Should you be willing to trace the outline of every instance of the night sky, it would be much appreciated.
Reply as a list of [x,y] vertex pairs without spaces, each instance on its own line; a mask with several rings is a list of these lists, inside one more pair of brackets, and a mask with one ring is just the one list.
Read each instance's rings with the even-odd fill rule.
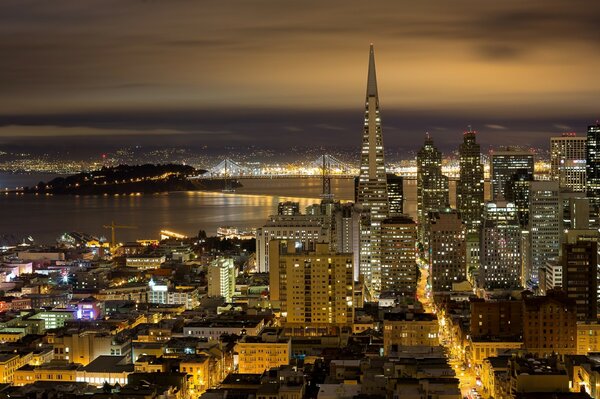
[[417,149],[428,130],[443,150],[455,149],[467,124],[473,124],[485,149],[501,143],[548,147],[548,137],[570,130],[583,134],[587,125],[600,118],[600,2],[579,0],[509,1],[389,0],[291,1],[93,0],[1,0],[0,5],[0,146],[12,144],[67,147],[90,143],[100,149],[103,144],[155,144],[223,147],[253,145],[280,149],[293,145],[356,147],[360,146],[369,45],[374,42],[385,146],[408,151]]

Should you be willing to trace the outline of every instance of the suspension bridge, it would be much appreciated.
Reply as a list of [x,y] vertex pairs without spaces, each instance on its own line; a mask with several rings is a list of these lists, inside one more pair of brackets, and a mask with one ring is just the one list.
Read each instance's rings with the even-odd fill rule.
[[194,179],[240,179],[249,178],[253,179],[298,178],[353,178],[358,174],[358,170],[350,166],[329,154],[324,154],[313,161],[308,163],[298,164],[289,164],[273,166],[258,166],[252,163],[246,164],[232,160],[228,158],[221,161],[201,175],[194,177]]

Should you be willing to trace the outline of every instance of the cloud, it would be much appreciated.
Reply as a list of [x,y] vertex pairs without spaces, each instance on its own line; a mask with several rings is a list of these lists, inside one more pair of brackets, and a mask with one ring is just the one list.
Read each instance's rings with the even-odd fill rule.
[[344,127],[323,123],[320,124],[316,124],[315,127],[326,130],[341,131],[347,130]]
[[502,125],[496,124],[485,124],[484,126],[490,129],[497,130],[506,130],[509,128],[507,127]]
[[569,131],[574,129],[570,126],[565,124],[558,123],[554,123],[556,124],[553,124],[553,127],[560,130],[565,131]]
[[[172,129],[160,129],[140,130],[116,128],[114,129],[105,129],[92,127],[78,126],[65,127],[63,126],[35,126],[10,125],[0,127],[0,137],[58,137],[81,136],[130,136],[134,135],[155,136],[184,134],[184,132]],[[221,132],[204,132],[200,131],[201,134],[224,134]]]

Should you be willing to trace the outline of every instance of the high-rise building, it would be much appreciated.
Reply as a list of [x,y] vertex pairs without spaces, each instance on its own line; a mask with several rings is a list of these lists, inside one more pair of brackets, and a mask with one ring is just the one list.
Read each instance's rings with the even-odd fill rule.
[[484,203],[484,178],[483,165],[481,161],[481,155],[480,146],[476,141],[476,132],[469,127],[468,131],[464,132],[463,141],[459,149],[460,176],[456,188],[456,198],[457,208],[467,228],[468,233],[476,233],[480,230],[482,219]]
[[383,291],[412,296],[416,295],[417,281],[416,246],[417,236],[416,225],[412,218],[403,215],[387,218],[382,223],[382,258],[381,269],[382,279],[381,290]]
[[427,220],[430,212],[436,212],[449,206],[449,193],[448,178],[442,174],[442,154],[434,145],[433,141],[429,135],[426,135],[424,144],[417,154],[417,214],[421,240],[425,239]]
[[377,296],[381,286],[380,263],[381,247],[381,221],[388,216],[388,198],[381,119],[378,94],[373,45],[370,49],[363,131],[360,170],[357,192],[357,203],[370,210],[371,227],[368,232],[369,238],[369,247],[361,254],[366,258],[364,263],[361,259],[361,272],[372,296]]
[[448,210],[433,213],[430,218],[429,235],[430,275],[431,285],[433,292],[452,291],[452,283],[458,283],[467,280],[466,253],[466,242],[465,238],[466,228],[461,219],[461,215],[455,210]]
[[525,230],[529,224],[529,216],[530,214],[529,203],[530,185],[533,180],[533,175],[529,173],[526,169],[521,169],[516,171],[506,183],[505,200],[514,203],[517,209],[517,213],[520,225]]
[[273,241],[269,249],[271,268],[269,273],[270,277],[270,291],[271,301],[281,309],[281,314],[285,321],[285,328],[292,334],[330,333],[332,327],[343,327],[352,326],[354,319],[354,306],[353,302],[354,288],[352,254],[331,252],[327,243],[318,243],[314,251],[307,251],[297,250],[293,242],[283,240]]
[[263,227],[257,229],[256,235],[256,255],[257,271],[262,273],[269,272],[269,244],[271,240],[287,239],[295,241],[299,247],[308,250],[312,250],[317,242],[329,242],[329,233],[325,227],[324,218],[320,215],[272,215]]
[[596,125],[592,125],[588,126],[586,146],[586,188],[587,196],[590,200],[590,220],[592,227],[599,228],[600,226],[600,122],[597,122]]
[[596,199],[600,199],[600,123],[588,126],[586,145],[586,175],[587,185],[586,189],[588,197],[591,197]]
[[598,264],[598,243],[594,241],[580,241],[575,243],[564,243],[562,247],[562,253],[561,260],[563,273],[562,280],[562,288],[566,292],[568,297],[576,301],[577,319],[581,321],[588,321],[597,320],[598,284],[597,286]]
[[480,258],[481,264],[479,276],[483,287],[487,289],[500,288],[517,288],[521,286],[521,228],[518,220],[516,207],[513,203],[499,202],[488,202],[485,207],[481,238],[481,247]]
[[236,273],[233,258],[219,257],[209,264],[207,273],[208,285],[208,296],[213,297],[221,297],[225,298],[226,302],[230,302],[235,292],[235,283]]
[[393,174],[387,173],[387,183],[389,206],[389,216],[397,216],[403,214],[403,202],[404,198],[403,193],[403,177]]
[[[560,230],[562,231],[570,229],[589,229],[590,223],[590,199],[583,193],[568,191],[562,191],[559,193],[561,210],[561,223]],[[561,243],[564,236],[561,234]]]
[[560,228],[561,210],[559,196],[559,183],[556,181],[535,181],[530,183],[529,206],[530,213],[529,222],[529,238],[530,242],[529,246],[530,254],[528,258],[529,262],[525,276],[525,282],[526,286],[533,286],[538,284],[538,270],[545,267],[546,263],[558,260],[560,245],[560,240],[561,232]]
[[495,151],[491,153],[491,167],[490,171],[491,175],[492,197],[492,201],[505,200],[508,198],[506,194],[507,184],[512,179],[514,175],[518,174],[526,176],[521,180],[533,180],[534,170],[534,156],[530,153],[511,148],[508,148],[502,151]]
[[585,192],[586,188],[586,137],[577,137],[575,133],[565,133],[559,137],[551,137],[551,178],[559,182],[560,189],[576,192]]
[[340,253],[352,253],[354,266],[354,280],[358,282],[359,278],[360,247],[360,233],[369,227],[366,223],[369,219],[366,212],[362,208],[351,203],[347,203],[343,204],[337,203],[332,213],[331,236],[330,248],[334,251]]

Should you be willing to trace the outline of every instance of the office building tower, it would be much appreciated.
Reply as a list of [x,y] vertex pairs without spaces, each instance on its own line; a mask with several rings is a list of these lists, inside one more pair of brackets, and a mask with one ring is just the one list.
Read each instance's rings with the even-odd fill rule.
[[466,227],[468,233],[478,233],[481,226],[484,203],[484,178],[483,165],[481,161],[481,155],[480,146],[476,141],[476,132],[469,127],[468,131],[464,132],[463,141],[459,149],[460,176],[456,188],[456,198],[457,208]]
[[586,145],[586,189],[588,197],[594,198],[596,200],[600,199],[600,123],[588,126]]
[[597,282],[598,268],[598,243],[595,241],[580,241],[573,243],[567,243],[563,244],[562,249],[561,264],[563,273],[562,278],[562,289],[566,292],[568,297],[576,301],[577,319],[581,321],[593,321],[597,320],[598,286]]
[[551,137],[551,149],[551,179],[559,182],[560,189],[563,190],[577,192],[585,192],[586,188],[586,137],[579,137],[574,133],[565,133],[559,137]]
[[[590,229],[590,199],[583,193],[567,191],[561,191],[559,195],[561,210],[561,219],[560,232],[571,229]],[[561,242],[562,244],[564,235],[561,234]]]
[[524,229],[528,228],[530,212],[529,203],[530,185],[533,180],[533,175],[529,173],[526,169],[521,169],[516,171],[506,183],[505,197],[505,201],[514,203],[517,209],[517,213],[520,225]]
[[434,213],[430,216],[429,236],[430,272],[430,281],[433,292],[448,292],[452,290],[452,284],[467,281],[466,255],[466,242],[465,238],[466,228],[462,221],[459,213],[455,210],[447,210]]
[[207,275],[208,283],[208,297],[224,297],[226,302],[230,302],[235,292],[235,287],[236,271],[233,258],[219,257],[211,262],[208,267]]
[[561,231],[560,228],[561,211],[559,196],[559,183],[556,181],[535,181],[530,183],[529,206],[530,211],[529,224],[529,239],[530,243],[529,248],[530,254],[528,258],[529,262],[525,276],[526,286],[532,287],[538,284],[538,270],[545,267],[546,263],[557,261],[559,256]]
[[340,253],[353,253],[354,275],[354,281],[359,281],[359,272],[360,252],[361,248],[360,244],[361,232],[369,228],[367,223],[369,220],[367,211],[356,205],[351,203],[347,203],[343,204],[337,203],[333,211],[331,227],[331,237],[330,248],[334,251]]
[[293,241],[280,240],[271,242],[270,250],[270,296],[274,306],[279,306],[285,327],[291,335],[308,335],[332,333],[332,328],[336,328],[352,326],[354,319],[354,308],[353,301],[354,287],[352,254],[331,252],[327,243],[318,243],[313,251],[298,250]]
[[517,210],[514,204],[501,201],[486,203],[482,227],[480,259],[481,265],[479,275],[482,287],[486,289],[503,288],[517,288],[521,286],[521,229],[517,215]]
[[279,215],[292,216],[301,214],[300,209],[299,202],[287,201],[283,202],[278,203],[278,210],[277,214]]
[[413,219],[405,215],[387,218],[382,223],[382,262],[381,266],[382,282],[381,290],[387,292],[391,292],[402,295],[415,296],[417,285],[417,272],[416,253],[417,231],[416,225]]
[[378,94],[373,45],[370,49],[363,132],[359,180],[357,190],[357,204],[370,210],[371,227],[369,231],[369,246],[363,252],[365,259],[361,264],[361,270],[368,288],[372,296],[377,297],[381,285],[380,264],[381,221],[388,216],[388,198],[381,119]]
[[587,196],[590,200],[590,221],[593,228],[600,228],[600,123],[597,122],[596,125],[592,125],[588,126],[586,145],[586,188]]
[[397,216],[403,214],[403,202],[404,198],[403,193],[403,177],[393,174],[387,173],[387,183],[389,206],[389,216]]
[[281,215],[272,215],[266,223],[266,224],[257,230],[256,235],[256,255],[257,271],[262,273],[269,272],[269,244],[271,240],[278,240],[283,239],[294,240],[300,248],[307,250],[313,250],[316,242],[329,242],[329,232],[324,226],[323,216],[319,215],[295,215],[291,216]]
[[433,141],[429,135],[426,135],[425,143],[419,151],[417,155],[417,214],[420,233],[420,237],[423,241],[426,237],[426,231],[427,219],[430,212],[436,212],[449,206],[449,193],[448,178],[442,174],[442,154],[434,145]]
[[495,151],[491,153],[490,165],[492,196],[492,201],[507,200],[506,191],[507,184],[516,174],[523,175],[522,180],[533,180],[534,172],[534,157],[532,153],[515,150],[517,149],[506,148],[505,150],[499,151]]

